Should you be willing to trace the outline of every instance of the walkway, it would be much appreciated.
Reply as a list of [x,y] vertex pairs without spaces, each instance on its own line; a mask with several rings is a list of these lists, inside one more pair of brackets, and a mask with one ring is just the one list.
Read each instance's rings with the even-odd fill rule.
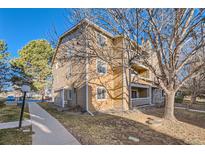
[[203,110],[190,109],[183,107],[176,107],[174,108],[181,109],[191,111],[201,113],[205,113],[205,111]]
[[[16,128],[18,128],[19,124],[19,121],[16,121],[12,122],[0,123],[0,129]],[[32,124],[31,123],[30,120],[25,120],[23,121],[22,122],[22,127],[28,126]]]
[[35,145],[75,145],[80,144],[60,123],[53,117],[41,107],[38,104],[34,103],[29,103],[29,109],[32,126],[32,130],[34,133],[32,136],[32,144]]

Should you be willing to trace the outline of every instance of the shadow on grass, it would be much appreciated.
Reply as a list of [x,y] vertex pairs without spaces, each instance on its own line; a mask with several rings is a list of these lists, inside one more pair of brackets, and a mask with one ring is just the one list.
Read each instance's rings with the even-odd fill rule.
[[[158,145],[177,144],[187,144],[180,140],[172,137],[158,132],[143,124],[135,121],[117,116],[106,114],[101,114],[103,113],[98,114],[93,117],[85,114],[73,115],[67,112],[60,112],[55,110],[57,109],[52,108],[45,104],[40,105],[49,112],[53,116],[61,122],[64,126],[70,132],[83,144],[107,144],[105,145],[114,144],[119,144],[132,145],[136,144],[145,145],[150,145],[154,144]],[[129,139],[131,137],[140,139],[137,142]]]
[[[186,110],[182,109],[175,109],[175,116],[177,119],[178,120],[183,122],[188,123],[192,125],[199,126],[197,127],[205,128],[205,113],[199,113]],[[164,113],[164,108],[148,107],[146,108],[140,109],[140,111],[148,115],[150,115],[162,118]]]
[[[5,106],[1,106],[0,109],[0,123],[6,122],[10,122],[19,120],[21,109],[22,108],[16,105],[3,105]],[[30,115],[29,114],[28,107],[26,104],[24,111],[24,117],[22,118],[26,119],[29,119]]]

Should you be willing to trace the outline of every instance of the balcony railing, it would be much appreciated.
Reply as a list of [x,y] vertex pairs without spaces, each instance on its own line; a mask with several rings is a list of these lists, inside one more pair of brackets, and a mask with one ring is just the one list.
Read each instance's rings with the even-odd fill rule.
[[131,74],[132,79],[136,78],[137,80],[137,78],[147,80],[151,80],[150,77],[151,76],[146,75],[148,76],[138,74],[138,75],[134,73]]
[[133,98],[131,99],[133,107],[143,105],[150,104],[151,100],[151,98],[150,97],[146,97],[144,98]]

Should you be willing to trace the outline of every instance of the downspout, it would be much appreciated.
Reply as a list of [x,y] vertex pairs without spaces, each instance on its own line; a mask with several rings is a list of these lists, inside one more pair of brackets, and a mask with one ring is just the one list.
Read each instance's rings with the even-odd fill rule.
[[152,88],[150,84],[149,89],[149,97],[150,101],[149,104],[152,105]]
[[124,56],[122,51],[122,113],[124,110]]
[[62,90],[62,105],[63,109],[65,106],[65,102],[64,97],[65,99],[64,94],[64,87]]
[[89,100],[88,97],[89,99],[89,94],[88,89],[89,91],[88,82],[88,78],[89,80],[88,75],[89,65],[88,60],[87,45],[87,38],[86,40],[86,71],[85,69],[86,77],[86,112],[88,112],[91,116],[95,116],[94,115],[89,109]]
[[129,109],[131,109],[132,111],[133,107],[131,96],[131,68],[129,68],[129,82],[128,80],[129,84],[128,87],[129,85],[128,89],[129,87]]

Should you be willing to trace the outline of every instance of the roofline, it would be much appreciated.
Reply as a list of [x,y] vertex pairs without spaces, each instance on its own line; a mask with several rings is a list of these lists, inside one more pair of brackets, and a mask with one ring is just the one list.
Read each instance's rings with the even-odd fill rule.
[[52,66],[55,59],[57,52],[57,51],[62,40],[65,36],[72,32],[76,29],[82,24],[85,22],[97,29],[113,39],[115,37],[109,32],[108,32],[96,24],[89,20],[85,18],[84,18],[71,28],[67,31],[65,32],[59,37],[58,42],[56,47],[55,52],[52,59],[52,64],[51,62]]
[[112,38],[114,38],[113,34],[112,34],[99,26],[86,18],[85,18],[80,21],[75,25],[67,31],[63,33],[60,37],[64,37],[65,36],[74,30],[79,26],[85,22],[89,24],[89,25],[94,27],[107,35]]

